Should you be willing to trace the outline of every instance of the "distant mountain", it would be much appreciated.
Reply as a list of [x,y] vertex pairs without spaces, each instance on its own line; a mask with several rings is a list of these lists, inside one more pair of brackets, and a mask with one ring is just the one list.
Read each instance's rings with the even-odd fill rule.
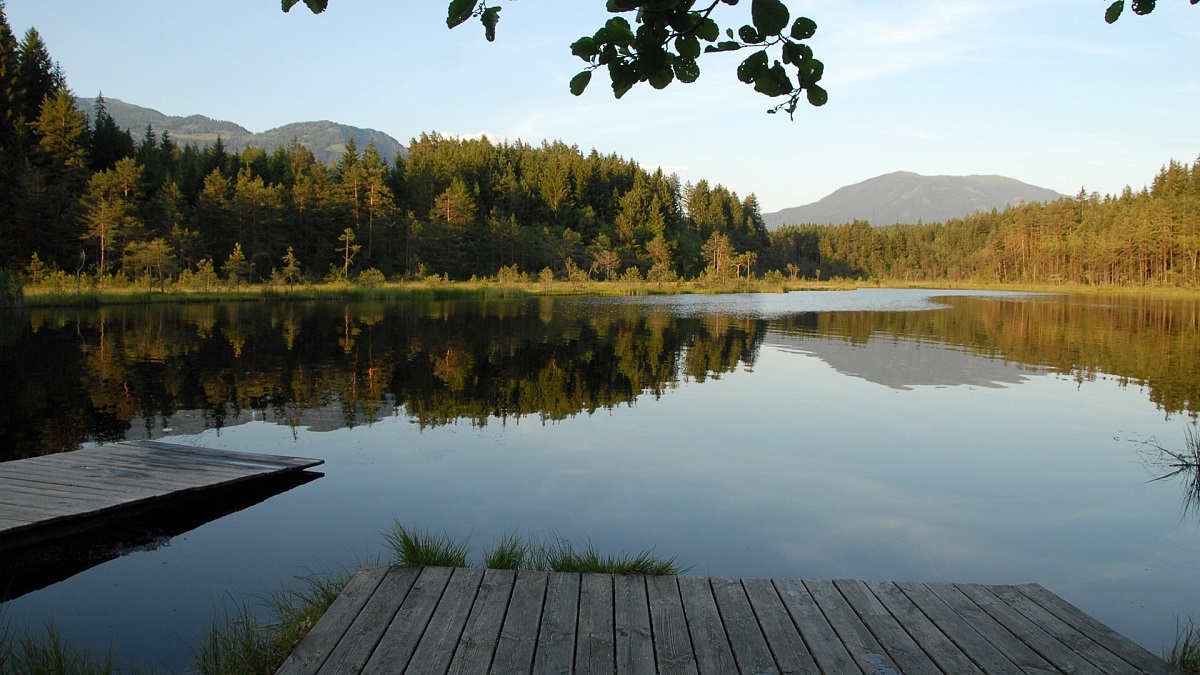
[[1025,203],[1054,201],[1066,196],[1051,190],[1027,184],[1014,179],[995,175],[947,176],[924,176],[910,172],[894,172],[841,188],[816,202],[763,215],[768,228],[773,230],[785,224],[826,223],[841,224],[863,219],[874,225],[925,222],[942,222],[974,213]]
[[[249,146],[262,147],[268,152],[290,145],[294,138],[311,150],[318,161],[325,163],[336,162],[343,155],[348,139],[353,139],[361,152],[371,142],[386,161],[393,163],[397,155],[403,156],[406,152],[402,144],[391,136],[376,130],[359,128],[326,121],[293,123],[258,134],[252,132],[232,122],[215,120],[199,115],[183,117],[169,116],[152,109],[142,107],[111,98],[105,98],[105,106],[117,125],[130,131],[136,140],[142,139],[148,124],[160,135],[165,131],[180,145],[191,143],[204,147],[213,143],[219,135],[227,150],[237,151]],[[77,98],[77,106],[90,117],[94,117],[94,99]]]

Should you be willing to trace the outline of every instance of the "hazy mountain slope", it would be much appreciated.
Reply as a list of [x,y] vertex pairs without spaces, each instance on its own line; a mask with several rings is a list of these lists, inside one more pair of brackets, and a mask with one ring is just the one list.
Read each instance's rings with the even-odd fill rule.
[[[392,164],[397,154],[403,155],[405,151],[400,142],[385,133],[371,129],[365,129],[324,121],[294,123],[256,134],[232,122],[215,120],[199,115],[183,117],[169,116],[155,110],[123,102],[117,99],[105,98],[106,109],[119,126],[130,130],[136,140],[142,139],[148,124],[160,135],[166,130],[179,145],[193,143],[200,147],[214,143],[218,135],[229,150],[236,151],[249,146],[261,147],[270,152],[279,147],[287,147],[294,138],[312,150],[318,161],[326,163],[338,161],[344,151],[348,140],[353,138],[360,151],[373,142],[382,157]],[[91,117],[94,113],[94,99],[77,98],[78,107]]]
[[952,176],[924,176],[910,172],[894,172],[841,188],[814,203],[765,214],[764,219],[769,229],[775,229],[785,224],[820,223],[840,224],[862,219],[876,225],[886,225],[898,223],[939,222],[962,217],[980,210],[987,211],[1021,203],[1054,201],[1066,195],[1007,177],[992,175]]

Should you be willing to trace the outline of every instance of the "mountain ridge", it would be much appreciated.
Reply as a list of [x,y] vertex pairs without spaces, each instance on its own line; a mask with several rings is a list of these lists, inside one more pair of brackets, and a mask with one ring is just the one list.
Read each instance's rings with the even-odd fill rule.
[[860,220],[876,225],[913,224],[920,222],[941,222],[967,216],[977,211],[988,211],[1026,203],[1055,201],[1068,195],[1000,175],[926,176],[908,171],[895,171],[837,189],[817,202],[763,214],[768,229],[773,230],[787,224],[842,224]]
[[[119,127],[129,130],[135,139],[140,139],[149,125],[159,136],[165,131],[180,145],[192,143],[201,148],[213,144],[219,136],[227,149],[236,152],[250,146],[260,147],[269,153],[280,147],[288,147],[294,138],[310,149],[318,161],[328,164],[337,162],[344,152],[348,141],[353,139],[360,152],[373,142],[382,159],[393,165],[397,156],[404,156],[406,152],[404,145],[386,133],[374,129],[354,127],[326,120],[291,123],[259,133],[252,132],[233,122],[217,120],[201,115],[171,116],[149,108],[106,97],[104,101],[105,108]],[[94,119],[95,113],[95,100],[77,97],[76,101],[78,108]]]

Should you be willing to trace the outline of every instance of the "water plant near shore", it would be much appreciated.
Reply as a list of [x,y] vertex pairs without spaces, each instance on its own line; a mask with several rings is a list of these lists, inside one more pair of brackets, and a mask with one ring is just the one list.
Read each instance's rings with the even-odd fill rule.
[[[493,546],[483,549],[482,566],[492,569],[533,570],[541,571],[651,575],[680,575],[691,569],[679,566],[673,558],[662,558],[649,549],[633,553],[601,554],[590,541],[582,550],[556,532],[550,532],[544,537],[534,534],[505,533],[498,538]],[[435,535],[426,530],[410,528],[397,521],[392,530],[382,533],[392,551],[392,565],[401,567],[434,566],[467,567],[471,549],[468,539],[458,540],[447,534]]]
[[193,651],[193,671],[199,675],[256,675],[274,672],[307,634],[339,595],[351,576],[349,570],[340,570],[332,573],[301,576],[297,587],[271,593],[266,600],[268,615],[265,619],[257,616],[245,602],[235,601],[216,617],[206,636]]
[[1176,641],[1164,655],[1165,659],[1185,675],[1200,675],[1200,626],[1196,625],[1191,617],[1185,622],[1180,622],[1177,628]]

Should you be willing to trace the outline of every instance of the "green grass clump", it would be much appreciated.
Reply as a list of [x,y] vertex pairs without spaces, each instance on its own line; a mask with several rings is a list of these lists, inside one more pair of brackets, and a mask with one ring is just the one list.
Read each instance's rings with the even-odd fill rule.
[[1177,628],[1176,641],[1165,656],[1166,660],[1186,675],[1200,675],[1200,629],[1190,617],[1186,623],[1180,622]]
[[[691,568],[681,568],[673,558],[660,558],[651,549],[633,553],[623,552],[613,555],[602,554],[590,543],[580,551],[569,541],[552,531],[546,540],[534,535],[522,536],[515,533],[502,535],[493,547],[484,550],[482,560],[483,568],[498,569],[641,575],[679,575]],[[446,534],[436,536],[424,530],[413,530],[397,522],[392,531],[383,534],[393,552],[392,564],[400,567],[434,566],[467,567],[471,549],[467,540],[458,541]]]
[[484,568],[518,570],[526,568],[530,557],[529,552],[524,541],[517,533],[503,534],[494,547],[484,551]]
[[466,567],[470,549],[467,543],[456,541],[446,534],[436,535],[424,529],[411,529],[397,522],[392,530],[384,533],[386,542],[393,552],[393,560],[395,565],[416,567],[423,566]]
[[199,675],[268,675],[275,672],[338,596],[351,576],[345,571],[330,574],[301,577],[299,588],[275,592],[265,601],[270,615],[265,621],[256,616],[244,602],[236,602],[217,616],[205,637],[193,651],[193,672]]
[[541,568],[548,571],[636,575],[671,576],[682,574],[687,570],[677,565],[674,558],[662,559],[655,556],[651,550],[644,550],[635,554],[624,552],[613,555],[602,554],[590,544],[582,551],[576,551],[570,542],[561,541],[556,545],[551,547],[546,551]]
[[9,632],[7,626],[0,626],[0,675],[111,675],[117,672],[115,657],[112,648],[102,657],[83,649],[69,645],[52,621],[47,623],[44,630],[36,633],[28,627],[20,638],[14,638]]

